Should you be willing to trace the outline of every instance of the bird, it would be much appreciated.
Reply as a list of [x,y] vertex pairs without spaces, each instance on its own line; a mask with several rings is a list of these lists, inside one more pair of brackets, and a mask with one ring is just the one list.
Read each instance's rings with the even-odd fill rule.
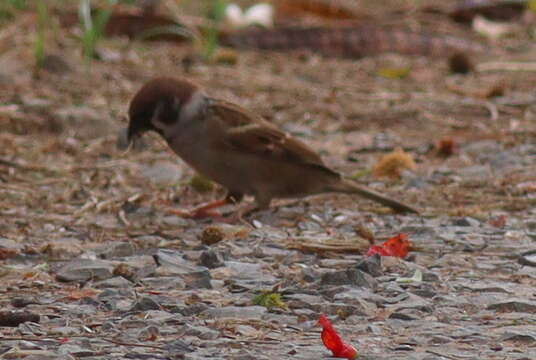
[[171,150],[198,173],[226,188],[227,192],[225,198],[207,203],[189,211],[173,211],[178,215],[192,218],[221,217],[216,208],[241,201],[246,194],[254,197],[254,204],[241,214],[268,208],[273,198],[297,198],[324,193],[337,193],[356,194],[384,205],[400,212],[420,213],[415,207],[390,198],[364,186],[358,184],[328,167],[313,149],[260,116],[238,105],[209,96],[202,87],[187,79],[170,77],[158,77],[147,81],[131,99],[128,111],[127,141],[130,145],[145,133],[151,131],[158,133],[167,143]]

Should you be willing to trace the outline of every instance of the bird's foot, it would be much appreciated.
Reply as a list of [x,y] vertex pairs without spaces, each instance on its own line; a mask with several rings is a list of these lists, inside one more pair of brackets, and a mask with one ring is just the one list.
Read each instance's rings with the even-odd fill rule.
[[213,209],[224,206],[228,204],[227,199],[221,199],[219,200],[213,201],[202,205],[196,208],[191,210],[169,209],[167,211],[168,213],[179,216],[185,218],[196,219],[200,219],[211,218],[217,220],[226,219],[218,212]]

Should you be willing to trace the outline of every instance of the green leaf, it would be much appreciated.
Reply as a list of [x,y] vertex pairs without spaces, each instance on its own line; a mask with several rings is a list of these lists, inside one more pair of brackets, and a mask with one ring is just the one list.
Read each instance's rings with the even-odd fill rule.
[[196,191],[200,193],[205,193],[213,190],[214,186],[213,182],[206,178],[200,175],[195,175],[191,178],[190,182],[190,186]]
[[267,291],[263,291],[254,297],[252,301],[254,305],[258,305],[263,306],[269,309],[276,307],[279,308],[286,309],[287,305],[283,302],[281,298],[281,294],[274,292]]
[[382,77],[390,79],[400,79],[404,78],[408,76],[411,70],[409,67],[402,67],[400,68],[381,68],[377,70],[377,74]]
[[529,0],[527,3],[527,7],[530,11],[535,12],[536,12],[536,0]]

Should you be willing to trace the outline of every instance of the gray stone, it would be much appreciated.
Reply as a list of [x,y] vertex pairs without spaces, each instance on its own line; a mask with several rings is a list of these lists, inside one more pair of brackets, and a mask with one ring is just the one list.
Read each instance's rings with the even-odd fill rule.
[[467,227],[478,227],[480,226],[480,222],[478,220],[468,217],[461,217],[463,218],[458,218],[453,220],[452,223],[454,226]]
[[322,274],[320,282],[321,286],[340,285],[350,285],[369,288],[374,289],[377,287],[377,281],[370,275],[360,270],[356,269],[349,269],[342,271],[337,271],[329,272]]
[[195,351],[193,350],[195,349],[185,342],[177,339],[167,343],[165,346],[166,350],[167,351],[169,356],[173,359],[180,359],[184,358],[184,354],[189,353]]
[[141,279],[142,283],[149,287],[161,290],[180,289],[186,289],[186,282],[182,278],[174,276],[161,276],[159,277],[149,277]]
[[235,275],[233,277],[237,279],[258,279],[264,275],[261,269],[261,265],[257,263],[250,263],[234,261],[226,261],[225,264],[226,267],[234,271]]
[[377,254],[371,256],[366,256],[356,265],[357,269],[361,270],[370,275],[375,277],[383,275],[381,263],[381,257]]
[[133,285],[133,283],[123,277],[119,276],[118,277],[114,277],[109,279],[97,282],[94,285],[95,288],[124,288],[129,287]]
[[288,306],[293,309],[311,309],[317,304],[323,303],[325,301],[322,296],[312,295],[299,293],[297,294],[290,294],[285,296],[285,301]]
[[142,341],[151,341],[160,336],[160,332],[159,327],[152,325],[150,325],[139,330],[137,336],[138,339]]
[[90,280],[104,280],[112,277],[113,266],[110,262],[101,260],[76,259],[64,265],[57,273],[56,276],[57,281],[72,282],[76,281],[79,282],[84,282]]
[[220,336],[220,332],[206,327],[200,326],[194,326],[187,324],[183,328],[179,329],[179,333],[183,336],[194,336],[199,338],[203,340],[215,340]]
[[187,288],[197,289],[202,288],[210,289],[212,286],[210,281],[211,277],[210,273],[206,267],[198,266],[195,265],[191,262],[183,258],[182,254],[174,251],[160,249],[154,256],[155,261],[159,266],[156,270],[156,274],[161,276],[178,275],[185,283]]
[[204,250],[200,255],[199,261],[199,265],[204,266],[210,269],[221,267],[225,265],[223,256],[221,252],[215,249]]
[[96,250],[96,252],[100,258],[105,259],[118,258],[132,256],[135,251],[135,247],[129,242],[113,242],[106,246],[100,248]]
[[150,181],[158,185],[165,186],[173,185],[180,181],[183,173],[182,168],[176,163],[171,162],[167,161],[159,161],[149,166],[143,166],[141,170],[141,175],[145,177]]
[[357,289],[351,289],[351,290],[344,292],[339,293],[334,296],[334,301],[338,301],[353,305],[357,309],[356,311],[360,314],[369,316],[373,316],[377,310],[377,306],[373,303],[367,301],[362,298],[364,291]]
[[225,307],[208,309],[202,312],[201,315],[206,317],[219,319],[224,318],[249,319],[261,319],[263,315],[267,312],[267,308],[260,306],[252,306],[244,307],[230,306]]
[[532,313],[536,313],[536,301],[530,301],[522,299],[513,299],[511,300],[503,301],[495,303],[488,305],[487,310],[496,310],[502,312],[513,312]]
[[72,355],[79,358],[83,358],[88,357],[94,355],[95,352],[89,349],[87,349],[78,345],[72,344],[67,344],[69,343],[59,346],[58,350],[57,350],[59,354],[65,355],[67,354]]
[[401,311],[396,311],[392,313],[389,315],[389,319],[395,319],[407,321],[412,321],[417,320],[420,318],[419,314],[412,314],[410,313],[414,311],[408,310],[399,310]]
[[511,341],[528,344],[532,344],[536,343],[536,332],[521,332],[507,331],[500,337],[499,341]]
[[0,248],[8,249],[13,250],[19,250],[23,248],[23,246],[22,244],[10,239],[6,238],[0,237]]
[[204,303],[196,303],[185,307],[180,308],[179,307],[178,312],[184,316],[191,316],[196,315],[203,312],[204,311],[209,309],[208,305]]
[[531,250],[520,255],[518,259],[518,263],[522,265],[536,267],[536,250]]
[[134,311],[138,312],[139,311],[141,312],[151,310],[161,310],[161,305],[153,299],[147,296],[143,296],[139,298],[135,302],[130,309],[130,311]]

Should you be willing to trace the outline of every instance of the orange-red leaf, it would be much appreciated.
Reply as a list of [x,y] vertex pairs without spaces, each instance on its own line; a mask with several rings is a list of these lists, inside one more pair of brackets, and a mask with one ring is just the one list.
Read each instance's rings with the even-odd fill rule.
[[331,351],[334,357],[350,359],[351,360],[357,358],[357,350],[353,346],[348,344],[343,341],[339,335],[335,330],[330,322],[325,315],[322,314],[319,319],[318,324],[322,326],[323,329],[321,334],[321,338],[323,342],[327,349]]
[[372,245],[369,249],[366,255],[369,256],[376,254],[378,254],[381,256],[393,256],[402,258],[406,257],[411,247],[411,243],[408,238],[408,234],[398,234],[385,242],[381,245]]

